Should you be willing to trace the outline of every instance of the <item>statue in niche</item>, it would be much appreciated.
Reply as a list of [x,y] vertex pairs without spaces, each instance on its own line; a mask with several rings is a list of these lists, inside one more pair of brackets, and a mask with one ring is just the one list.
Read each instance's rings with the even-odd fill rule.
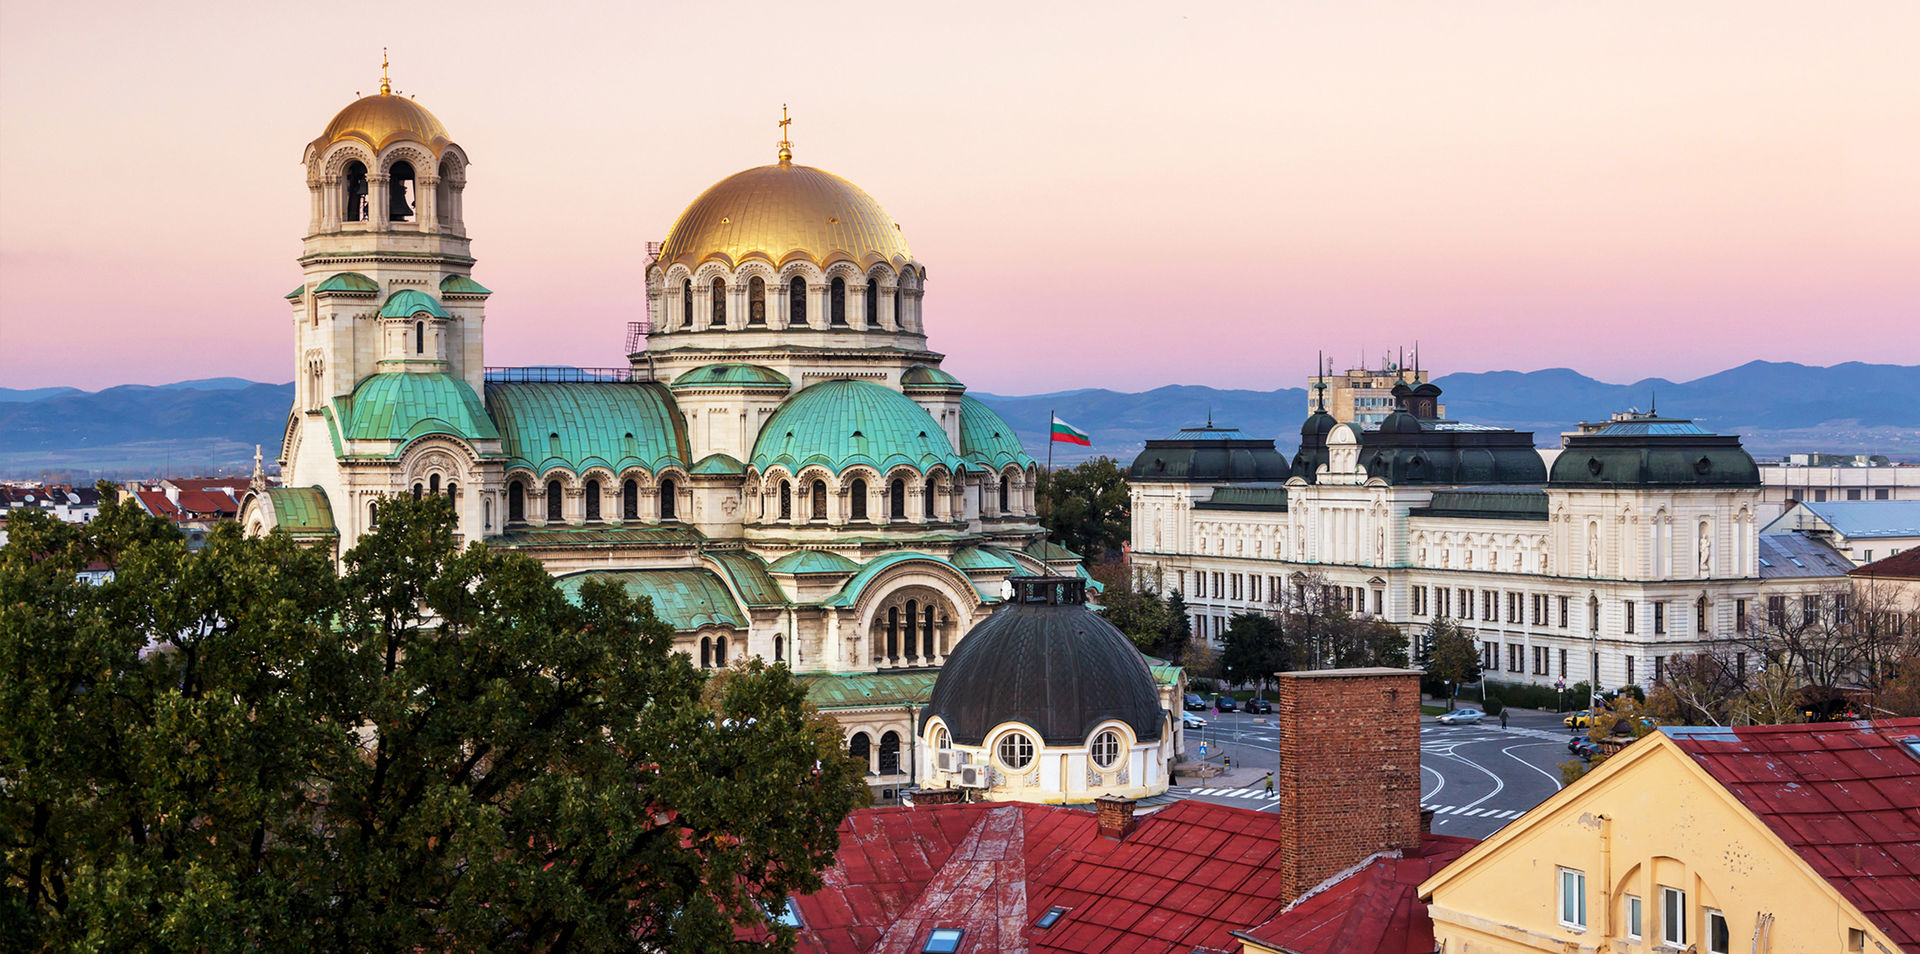
[[1699,528],[1698,552],[1699,556],[1699,572],[1702,577],[1708,576],[1710,572],[1711,560],[1711,542],[1709,528],[1706,523],[1702,523]]
[[1597,576],[1598,571],[1599,544],[1597,526],[1591,522],[1588,527],[1587,541],[1588,569],[1589,576]]
[[1385,532],[1383,526],[1376,526],[1376,548],[1375,563],[1382,566],[1385,562]]

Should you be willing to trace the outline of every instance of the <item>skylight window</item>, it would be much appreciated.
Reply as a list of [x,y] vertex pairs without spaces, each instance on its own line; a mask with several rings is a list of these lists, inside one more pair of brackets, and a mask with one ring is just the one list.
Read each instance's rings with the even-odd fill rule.
[[1920,757],[1920,736],[1913,736],[1901,740],[1902,745],[1910,751],[1915,757]]
[[1055,906],[1048,909],[1034,926],[1038,929],[1044,929],[1052,927],[1067,911],[1066,907]]
[[937,928],[931,931],[922,950],[922,954],[954,954],[958,951],[960,942],[964,933],[963,929]]

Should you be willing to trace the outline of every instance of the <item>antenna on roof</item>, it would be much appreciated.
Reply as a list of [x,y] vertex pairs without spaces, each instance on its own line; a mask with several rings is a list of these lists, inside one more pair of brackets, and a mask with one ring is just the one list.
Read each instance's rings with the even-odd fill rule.
[[1649,416],[1657,416],[1657,390],[1650,388],[1650,401]]

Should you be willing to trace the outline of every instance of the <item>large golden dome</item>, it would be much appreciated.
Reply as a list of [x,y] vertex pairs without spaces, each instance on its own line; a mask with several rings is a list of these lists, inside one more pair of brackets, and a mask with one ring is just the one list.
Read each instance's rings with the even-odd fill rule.
[[445,128],[433,114],[410,98],[384,90],[380,93],[360,98],[336,115],[313,146],[320,151],[344,139],[357,139],[377,152],[393,141],[406,140],[421,143],[437,157],[451,141]]
[[763,258],[778,266],[796,255],[810,258],[820,266],[847,259],[864,267],[882,261],[898,266],[913,258],[897,223],[871,196],[849,181],[825,171],[784,161],[739,172],[713,185],[692,202],[674,224],[659,256],[661,265],[680,263],[693,268],[713,257],[735,266],[748,258]]

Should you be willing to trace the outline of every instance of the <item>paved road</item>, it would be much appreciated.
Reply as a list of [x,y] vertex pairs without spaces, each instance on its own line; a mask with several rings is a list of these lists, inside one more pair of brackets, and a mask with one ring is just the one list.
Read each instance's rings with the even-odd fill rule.
[[[1444,726],[1425,716],[1421,728],[1423,806],[1435,809],[1434,832],[1483,839],[1560,789],[1559,764],[1571,758],[1564,747],[1569,734],[1555,714],[1515,710],[1506,730],[1495,719],[1469,726]],[[1200,782],[1184,782],[1173,792],[1180,796],[1268,811],[1277,809],[1276,799],[1265,794],[1264,775],[1275,765],[1278,739],[1271,717],[1207,712],[1208,729],[1188,732],[1189,755],[1197,755],[1200,742],[1207,744],[1209,761],[1220,763],[1222,754],[1232,756],[1235,769],[1229,774]]]

